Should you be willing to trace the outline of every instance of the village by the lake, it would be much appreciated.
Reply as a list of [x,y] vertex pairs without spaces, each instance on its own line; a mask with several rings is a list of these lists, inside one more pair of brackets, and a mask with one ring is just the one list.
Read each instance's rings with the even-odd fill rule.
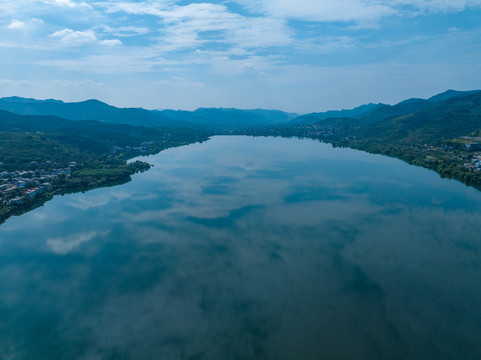
[[0,173],[0,200],[3,205],[17,205],[21,204],[28,199],[34,199],[39,195],[45,192],[49,192],[53,189],[52,184],[58,177],[69,177],[72,171],[78,164],[74,161],[63,164],[50,161],[46,161],[41,163],[35,162],[31,163],[31,166],[36,168],[33,170],[18,170],[10,172],[4,171]]

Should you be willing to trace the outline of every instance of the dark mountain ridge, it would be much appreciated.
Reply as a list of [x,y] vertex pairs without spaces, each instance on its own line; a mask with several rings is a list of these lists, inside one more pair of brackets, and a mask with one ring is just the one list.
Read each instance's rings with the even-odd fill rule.
[[468,95],[471,95],[479,92],[480,90],[461,91],[457,91],[452,89],[450,89],[444,92],[433,96],[427,99],[428,101],[437,102],[442,102],[448,100],[452,98],[460,97]]
[[357,119],[356,124],[361,125],[365,125],[382,120],[432,108],[436,106],[441,102],[460,97],[471,95],[481,90],[462,91],[448,90],[444,92],[431,97],[427,99],[411,98],[400,102],[394,105],[388,105],[380,103],[376,104],[372,103],[360,106],[350,110],[329,111],[325,112],[308,114],[297,117],[290,122],[293,124],[310,124],[319,123],[326,119],[341,118],[348,118]]
[[378,107],[367,113],[359,119],[364,125],[387,119],[401,116],[433,108],[437,106],[442,102],[475,94],[479,92],[479,90],[467,91],[461,91],[450,90],[434,96],[426,100],[424,99],[414,98],[408,99],[394,105],[383,105]]
[[453,138],[463,136],[481,129],[481,92],[477,91],[467,95],[452,97],[446,100],[439,102],[433,102],[434,106],[418,111],[412,112],[395,117],[380,120],[371,123],[363,127],[357,131],[356,136],[363,138],[380,138],[391,141],[398,139],[403,139],[407,141],[427,142]]

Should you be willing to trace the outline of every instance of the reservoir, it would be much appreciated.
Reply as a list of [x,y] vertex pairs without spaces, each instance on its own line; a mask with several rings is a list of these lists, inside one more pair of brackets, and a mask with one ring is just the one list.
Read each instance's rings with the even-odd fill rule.
[[138,174],[127,184],[57,197],[36,210],[8,220],[0,227],[0,359],[361,359],[481,359],[481,192],[457,182],[439,177],[436,173],[390,158],[337,147],[311,140],[234,136],[217,136],[206,142],[170,149],[142,159],[154,165],[149,171]]

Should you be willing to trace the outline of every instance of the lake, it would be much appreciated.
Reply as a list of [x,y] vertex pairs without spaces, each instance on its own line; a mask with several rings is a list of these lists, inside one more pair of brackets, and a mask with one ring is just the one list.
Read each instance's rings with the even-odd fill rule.
[[481,193],[458,182],[441,178],[434,172],[391,158],[335,147],[312,140],[217,136],[206,142],[167,150],[142,159],[154,165],[148,172],[136,174],[128,184],[57,197],[36,210],[8,220],[0,229],[0,359],[413,359],[481,359]]

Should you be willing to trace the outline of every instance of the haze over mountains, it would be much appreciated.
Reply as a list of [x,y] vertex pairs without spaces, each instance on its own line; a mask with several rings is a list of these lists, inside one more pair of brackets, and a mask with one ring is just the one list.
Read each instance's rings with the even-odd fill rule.
[[321,122],[326,125],[333,126],[364,126],[384,120],[434,108],[451,99],[476,94],[480,90],[466,91],[449,90],[428,99],[409,99],[394,105],[378,104],[367,104],[348,110],[329,111],[298,116],[292,113],[287,113],[277,110],[265,110],[259,109],[247,110],[220,108],[200,108],[194,111],[156,110],[148,110],[140,108],[119,108],[109,105],[97,100],[90,100],[73,103],[68,103],[58,100],[40,100],[17,97],[0,98],[0,109],[20,115],[45,116],[53,116],[78,121],[93,120],[108,123],[148,127],[179,127],[200,128],[218,133],[240,131],[255,127],[284,126],[290,126],[298,124],[312,124]]
[[241,129],[257,126],[265,126],[285,123],[298,115],[275,110],[264,110],[260,109],[248,110],[217,108],[200,108],[194,111],[154,110],[148,110],[140,108],[118,108],[96,100],[90,100],[73,103],[67,103],[57,100],[40,100],[17,97],[0,98],[0,109],[22,115],[28,115],[43,116],[50,115],[72,120],[93,120],[111,123],[150,127],[201,127],[213,130]]

